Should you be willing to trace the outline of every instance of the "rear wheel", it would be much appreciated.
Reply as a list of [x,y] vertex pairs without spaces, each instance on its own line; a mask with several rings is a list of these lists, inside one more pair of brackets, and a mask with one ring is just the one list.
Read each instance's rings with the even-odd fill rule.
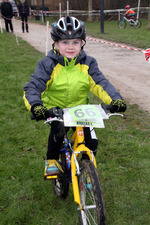
[[134,29],[135,28],[139,29],[140,28],[142,24],[141,20],[136,20],[134,25]]
[[69,187],[69,183],[67,182],[66,171],[62,164],[60,163],[64,172],[64,173],[61,172],[57,179],[52,180],[54,191],[56,195],[60,198],[66,198],[68,194]]
[[118,26],[120,29],[124,29],[126,26],[126,21],[125,20],[122,20],[118,21]]
[[100,225],[105,225],[106,223],[105,212],[105,208],[103,194],[102,190],[98,176],[97,171],[93,163],[89,160],[82,160],[80,164],[81,173],[79,176],[79,190],[82,209],[82,210],[79,211],[79,216],[80,224],[83,225],[95,225],[93,224]]

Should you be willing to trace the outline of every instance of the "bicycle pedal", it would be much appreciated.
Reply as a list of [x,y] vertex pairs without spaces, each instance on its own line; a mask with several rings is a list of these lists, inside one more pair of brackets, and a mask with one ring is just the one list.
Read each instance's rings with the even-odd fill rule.
[[58,175],[47,175],[49,176],[44,176],[44,180],[48,180],[57,179],[58,177]]

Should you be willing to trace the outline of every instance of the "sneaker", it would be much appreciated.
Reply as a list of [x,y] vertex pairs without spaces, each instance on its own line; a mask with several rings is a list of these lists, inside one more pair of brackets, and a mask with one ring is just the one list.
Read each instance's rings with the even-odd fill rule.
[[90,190],[92,189],[92,185],[91,180],[88,173],[86,172],[85,171],[86,177],[86,187],[89,191]]
[[62,173],[63,171],[59,163],[55,160],[46,160],[45,162],[45,166],[44,177],[56,175],[59,175],[61,171]]

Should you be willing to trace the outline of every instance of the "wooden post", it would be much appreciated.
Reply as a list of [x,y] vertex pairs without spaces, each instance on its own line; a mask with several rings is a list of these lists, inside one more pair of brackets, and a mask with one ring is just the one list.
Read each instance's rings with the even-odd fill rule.
[[1,18],[0,19],[0,25],[1,33],[3,33],[2,25]]
[[46,50],[45,54],[47,57],[48,51],[48,42],[49,28],[49,21],[47,21],[46,30]]
[[100,0],[100,17],[101,31],[102,35],[104,32],[104,12],[103,14],[104,8],[104,0]]
[[61,19],[61,3],[59,3],[59,15]]
[[140,4],[140,0],[138,0],[138,4],[137,15],[137,19],[139,19],[139,12]]
[[67,1],[67,16],[69,16],[69,1]]
[[91,15],[92,11],[92,0],[88,0],[88,22],[92,22],[92,13]]

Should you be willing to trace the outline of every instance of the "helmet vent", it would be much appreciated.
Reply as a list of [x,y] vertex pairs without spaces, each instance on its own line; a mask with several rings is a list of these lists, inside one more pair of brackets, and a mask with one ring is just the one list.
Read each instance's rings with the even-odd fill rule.
[[68,27],[67,25],[67,30],[72,32],[72,26],[70,24]]
[[67,23],[71,23],[70,19],[71,18],[67,16],[66,21],[67,19]]
[[75,27],[76,29],[79,25],[78,21],[76,19],[75,21]]
[[59,25],[62,29],[64,29],[64,25],[62,21],[61,22],[60,20]]

